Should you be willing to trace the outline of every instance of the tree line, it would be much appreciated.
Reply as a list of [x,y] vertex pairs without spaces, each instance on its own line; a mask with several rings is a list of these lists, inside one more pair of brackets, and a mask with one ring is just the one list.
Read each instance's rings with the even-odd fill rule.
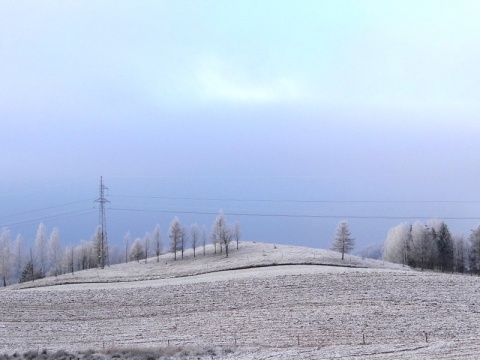
[[[100,227],[99,225],[89,240],[81,240],[78,245],[62,246],[59,228],[55,228],[48,234],[44,224],[40,223],[34,240],[28,247],[20,233],[12,243],[10,230],[5,227],[0,232],[0,274],[3,286],[19,282],[32,281],[49,276],[56,276],[67,273],[99,267],[101,263],[102,256]],[[174,260],[177,260],[177,255],[183,259],[185,250],[192,249],[194,257],[198,256],[199,249],[206,257],[206,245],[210,243],[214,244],[214,253],[224,253],[228,258],[230,243],[234,241],[238,250],[241,233],[239,222],[228,224],[222,211],[220,211],[209,232],[204,224],[201,228],[198,224],[193,224],[189,227],[182,225],[178,217],[173,218],[168,230],[169,245],[165,248],[174,254]],[[156,261],[160,262],[160,255],[164,254],[164,244],[160,227],[158,223],[151,232],[146,232],[143,237],[136,237],[133,241],[129,231],[124,236],[122,245],[115,245],[107,248],[107,265],[111,265],[131,261],[141,261],[156,256]]]
[[387,237],[384,243],[383,254],[383,259],[392,262],[411,266],[416,268],[438,270],[444,272],[457,272],[461,273],[470,272],[476,274],[480,274],[480,226],[473,230],[468,239],[461,235],[452,235],[448,226],[443,220],[431,220],[424,224],[418,221],[413,224],[403,223],[391,228],[388,232]]

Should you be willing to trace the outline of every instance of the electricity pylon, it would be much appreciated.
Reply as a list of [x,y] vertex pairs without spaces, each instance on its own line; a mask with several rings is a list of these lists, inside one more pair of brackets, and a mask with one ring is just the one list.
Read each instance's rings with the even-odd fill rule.
[[103,179],[101,176],[100,181],[100,197],[94,201],[99,203],[99,225],[97,233],[97,238],[98,266],[103,269],[107,263],[109,267],[108,245],[105,210],[105,205],[108,201],[105,197],[105,190],[108,189],[103,183]]

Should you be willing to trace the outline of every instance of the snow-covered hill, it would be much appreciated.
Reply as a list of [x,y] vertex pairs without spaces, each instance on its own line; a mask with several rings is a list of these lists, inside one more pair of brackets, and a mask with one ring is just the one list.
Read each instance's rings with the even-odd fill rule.
[[[448,274],[424,273],[381,262],[349,257],[343,264],[336,253],[320,250],[245,243],[227,259],[219,255],[174,261],[166,254],[158,264],[153,258],[146,263],[131,263],[65,276],[64,285],[19,289],[12,288],[0,291],[0,353],[31,349],[68,350],[137,347],[185,346],[206,349],[232,349],[214,358],[231,359],[320,359],[343,358],[368,359],[476,359],[480,350],[480,278]],[[298,265],[262,266],[281,263]],[[300,265],[313,263],[336,266]],[[198,358],[212,359],[210,354]]]
[[226,259],[225,252],[214,255],[213,245],[206,246],[205,257],[203,253],[203,248],[197,249],[197,253],[194,259],[192,249],[187,250],[182,260],[178,252],[176,262],[172,253],[161,255],[158,263],[156,257],[149,258],[147,262],[143,259],[139,262],[130,262],[126,264],[117,264],[103,269],[92,269],[55,277],[49,277],[44,279],[12,286],[11,289],[15,289],[77,283],[94,283],[125,282],[174,278],[230,270],[278,265],[306,264],[366,268],[403,269],[401,265],[349,255],[342,261],[339,253],[328,250],[262,243],[242,242],[237,251],[235,244],[231,244],[230,256]]

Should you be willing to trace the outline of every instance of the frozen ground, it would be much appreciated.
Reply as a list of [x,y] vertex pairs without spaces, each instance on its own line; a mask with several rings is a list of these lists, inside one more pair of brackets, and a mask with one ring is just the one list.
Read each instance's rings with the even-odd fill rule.
[[213,245],[208,245],[206,251],[207,256],[203,256],[203,248],[197,250],[197,257],[194,259],[192,249],[185,251],[185,259],[179,260],[181,254],[177,253],[178,260],[174,261],[172,253],[161,255],[159,264],[156,261],[156,257],[148,259],[146,264],[143,259],[140,263],[134,262],[112,266],[103,270],[95,269],[65,275],[55,278],[51,277],[31,283],[19,284],[12,287],[16,289],[28,287],[77,283],[136,282],[142,280],[152,280],[183,277],[188,276],[242,268],[288,264],[311,264],[354,267],[402,269],[401,265],[393,264],[371,259],[364,259],[354,256],[346,255],[346,259],[342,261],[339,254],[328,250],[259,243],[246,243],[242,244],[237,251],[233,243],[229,258],[225,258],[225,253],[214,255]]
[[230,270],[239,267],[286,263],[311,263],[339,265],[338,254],[327,251],[261,244],[243,244],[239,251],[232,251],[230,259],[210,256],[173,262],[168,254],[158,264],[151,258],[147,264],[133,263],[66,276],[55,281],[69,284],[26,289],[12,288],[0,291],[0,352],[12,353],[29,349],[64,349],[70,351],[89,348],[183,346],[233,349],[234,353],[221,355],[216,358],[236,359],[477,359],[480,352],[480,282],[478,277],[417,272],[385,263],[355,258],[347,259],[346,264],[353,267],[307,265],[289,265]]

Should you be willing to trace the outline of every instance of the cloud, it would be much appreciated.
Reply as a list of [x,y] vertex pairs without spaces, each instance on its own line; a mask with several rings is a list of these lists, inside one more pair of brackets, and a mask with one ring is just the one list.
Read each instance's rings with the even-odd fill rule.
[[262,103],[270,103],[284,101],[298,101],[305,97],[306,92],[294,79],[282,76],[269,79],[254,78],[253,74],[247,73],[243,68],[236,68],[217,58],[213,57],[208,57],[201,61],[196,74],[196,78],[200,89],[200,96],[205,99],[212,100],[225,100],[239,102]]

